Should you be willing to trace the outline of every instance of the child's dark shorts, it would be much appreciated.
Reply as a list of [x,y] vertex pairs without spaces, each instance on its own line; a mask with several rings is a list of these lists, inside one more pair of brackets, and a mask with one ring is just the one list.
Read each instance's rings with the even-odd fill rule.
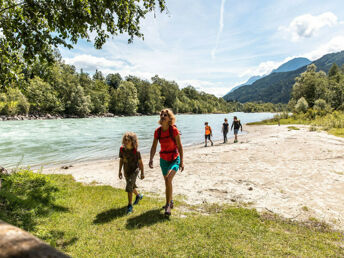
[[208,134],[210,135],[205,135],[205,139],[209,139],[210,141],[210,136],[212,135]]
[[126,187],[125,191],[128,192],[133,192],[134,189],[137,188],[136,181],[139,171],[139,169],[136,169],[135,171],[128,173],[124,173],[126,181]]

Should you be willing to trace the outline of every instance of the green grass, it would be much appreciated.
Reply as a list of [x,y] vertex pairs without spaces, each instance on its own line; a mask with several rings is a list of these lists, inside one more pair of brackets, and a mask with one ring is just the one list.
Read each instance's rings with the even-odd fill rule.
[[297,127],[293,126],[291,126],[286,127],[290,130],[301,130]]
[[[42,207],[36,202],[30,204],[26,203],[25,209],[32,210],[31,222],[24,225],[29,225],[30,232],[73,257],[117,257],[140,256],[153,257],[172,256],[220,256],[317,256],[344,256],[343,241],[344,237],[342,233],[331,231],[326,225],[312,220],[306,225],[291,222],[270,214],[259,214],[254,210],[237,207],[213,205],[189,206],[177,201],[171,219],[165,219],[160,208],[164,203],[162,199],[145,197],[139,205],[134,207],[134,213],[128,216],[125,211],[127,202],[126,194],[123,190],[105,186],[90,186],[75,182],[71,176],[59,175],[39,176],[47,178],[34,186],[41,189],[53,187],[54,191],[45,202],[44,212],[38,212]],[[0,193],[0,204],[3,208],[0,212],[0,218],[12,223],[23,225],[20,220],[22,214],[20,204],[27,200],[23,191],[19,192],[13,188],[17,186],[18,181],[22,184],[29,179],[34,182],[35,176],[30,172],[24,172],[12,182],[10,189],[8,184],[11,176],[3,177],[3,187]],[[26,193],[36,192],[34,188],[27,188]],[[11,194],[12,200],[5,200]],[[8,204],[14,202],[18,204],[13,206]],[[199,207],[204,211],[199,212]]]
[[314,110],[310,110],[305,114],[297,114],[289,116],[285,114],[278,115],[272,119],[265,120],[258,122],[248,123],[248,125],[276,125],[279,123],[284,125],[293,124],[300,124],[311,125],[311,132],[318,128],[326,131],[330,134],[341,137],[344,137],[344,112],[336,111],[329,113],[325,115],[318,115]]

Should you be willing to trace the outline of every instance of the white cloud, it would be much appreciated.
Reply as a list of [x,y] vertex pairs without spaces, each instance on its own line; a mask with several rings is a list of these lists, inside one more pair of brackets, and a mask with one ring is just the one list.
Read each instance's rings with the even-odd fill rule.
[[275,69],[283,63],[284,62],[267,61],[259,64],[258,67],[252,67],[248,69],[239,75],[240,77],[249,76],[249,77],[253,76],[260,75],[260,76],[269,74],[274,69]]
[[344,50],[344,35],[340,35],[333,38],[325,44],[312,51],[305,54],[303,56],[311,60],[315,60],[321,57],[326,54],[330,53],[337,52]]
[[86,71],[91,71],[100,70],[104,72],[110,69],[114,70],[118,69],[122,69],[130,66],[131,65],[127,61],[118,59],[116,60],[109,60],[105,58],[101,57],[98,57],[90,55],[82,54],[83,55],[78,55],[72,58],[64,58],[65,62],[68,64],[74,65],[78,68],[82,68]]
[[203,80],[189,79],[191,80],[178,80],[176,81],[180,88],[183,88],[190,85],[194,87],[199,91],[203,91],[214,95],[218,97],[221,97],[225,95],[230,89],[222,82],[214,82]]
[[213,58],[214,60],[216,52],[218,45],[219,40],[223,30],[224,24],[223,19],[224,21],[224,8],[226,0],[222,0],[221,3],[220,12],[219,27],[217,36],[215,46],[212,50],[211,53],[212,60]]
[[287,36],[291,37],[292,41],[296,41],[302,38],[310,38],[317,34],[320,29],[324,27],[331,27],[343,22],[338,22],[337,16],[331,12],[326,12],[317,16],[309,14],[302,15],[295,18],[290,23],[287,27],[283,26],[279,27],[279,30],[287,33]]

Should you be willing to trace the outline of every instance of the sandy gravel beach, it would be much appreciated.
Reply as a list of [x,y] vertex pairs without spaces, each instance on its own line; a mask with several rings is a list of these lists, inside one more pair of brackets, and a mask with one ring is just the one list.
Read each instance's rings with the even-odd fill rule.
[[[217,143],[212,147],[206,148],[202,145],[185,148],[185,171],[176,175],[174,182],[174,194],[185,196],[185,201],[191,204],[206,203],[245,203],[259,211],[271,211],[284,217],[299,220],[306,220],[312,217],[328,223],[337,229],[344,230],[344,139],[329,135],[325,132],[310,132],[307,126],[295,125],[301,130],[289,130],[287,125],[279,126],[243,126],[248,134],[239,137],[239,143],[233,144],[233,138],[228,144]],[[43,173],[53,173],[72,174],[77,181],[87,183],[96,182],[124,189],[126,181],[118,179],[118,160],[103,160],[76,164],[68,169],[54,168],[44,169]],[[159,165],[159,156],[157,152],[154,162],[154,169],[148,169],[149,155],[143,155],[146,179],[137,181],[140,190],[146,193],[153,193],[164,197],[164,184]]]

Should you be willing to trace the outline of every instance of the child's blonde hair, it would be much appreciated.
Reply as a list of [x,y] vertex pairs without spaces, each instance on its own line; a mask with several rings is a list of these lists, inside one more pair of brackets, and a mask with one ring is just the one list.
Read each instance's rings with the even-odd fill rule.
[[[172,110],[168,109],[165,109],[161,110],[160,114],[163,112],[167,113],[170,119],[170,125],[174,125],[176,120],[176,118]],[[159,124],[161,124],[161,120],[159,118]]]
[[128,140],[132,142],[133,148],[138,149],[138,139],[137,135],[133,132],[127,132],[123,135],[122,140],[122,145],[125,146],[125,140]]

